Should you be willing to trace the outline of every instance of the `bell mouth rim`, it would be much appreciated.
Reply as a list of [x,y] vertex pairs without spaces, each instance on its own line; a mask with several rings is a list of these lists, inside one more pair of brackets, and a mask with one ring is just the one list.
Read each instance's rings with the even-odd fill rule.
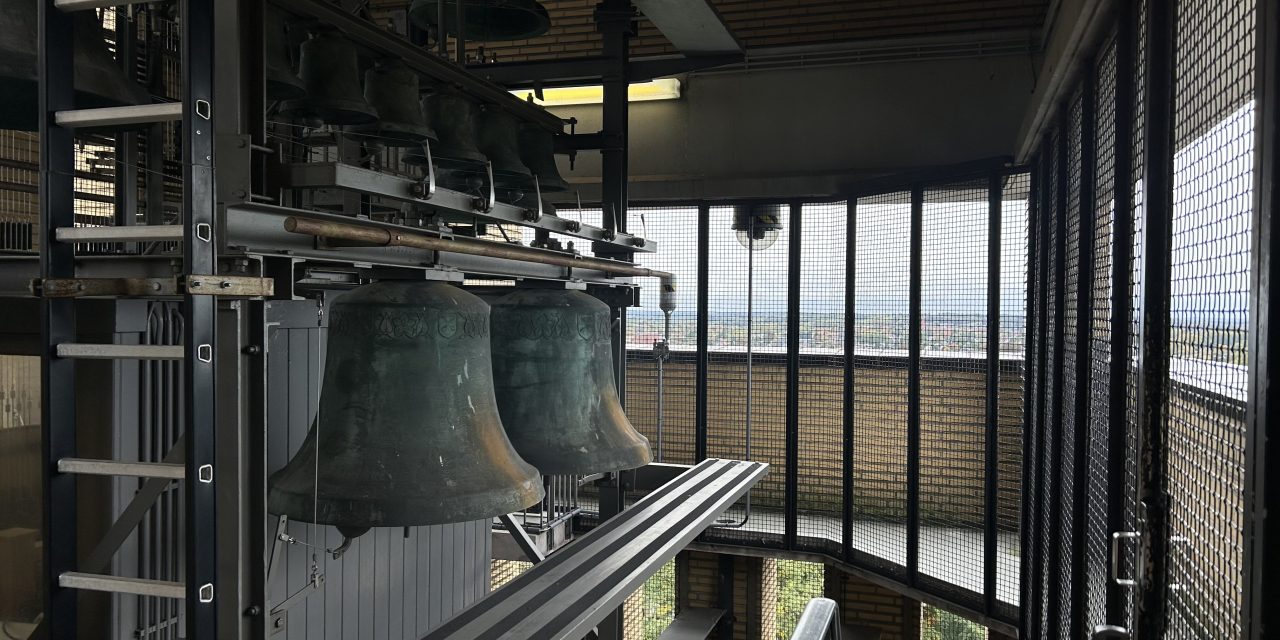
[[[271,487],[268,496],[268,514],[287,516],[294,521],[307,522],[317,519],[319,525],[351,527],[397,527],[451,524],[492,518],[524,509],[539,503],[545,495],[540,476],[535,472],[531,478],[521,480],[518,486],[498,488],[453,496],[447,498],[407,499],[398,494],[385,498],[323,498],[316,501],[312,494]],[[466,509],[467,505],[485,497],[498,506],[485,509]],[[424,513],[441,512],[439,517],[423,517]],[[320,518],[313,517],[314,505],[319,507]],[[378,518],[371,517],[373,513],[386,514]],[[338,507],[342,510],[335,514],[334,507]]]
[[307,119],[316,118],[326,124],[343,126],[364,125],[376,122],[378,118],[376,110],[370,105],[352,100],[322,98],[330,104],[325,105],[309,103],[311,99],[305,97],[285,101],[281,104],[278,114],[282,117]]
[[399,148],[419,146],[426,140],[434,140],[436,135],[435,131],[427,125],[416,125],[401,123],[388,123],[381,121],[375,121],[370,123],[346,126],[345,130],[354,134],[371,137],[371,142],[376,142],[388,147],[395,147]]

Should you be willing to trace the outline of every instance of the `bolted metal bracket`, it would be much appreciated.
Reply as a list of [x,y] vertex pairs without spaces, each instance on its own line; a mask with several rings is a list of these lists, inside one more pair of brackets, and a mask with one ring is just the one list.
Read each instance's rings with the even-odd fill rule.
[[175,296],[186,294],[232,297],[270,297],[274,295],[274,279],[249,276],[201,275],[182,277],[158,278],[63,278],[33,279],[29,287],[33,295],[46,298],[113,297],[142,297]]
[[423,200],[429,200],[435,196],[436,192],[436,179],[431,149],[429,140],[423,139],[423,148],[426,159],[426,175],[422,181],[412,186],[413,195],[417,198]]
[[496,190],[492,162],[485,161],[485,170],[487,181],[487,186],[488,192],[487,197],[476,198],[473,205],[476,210],[482,213],[488,213],[492,211],[496,202]]

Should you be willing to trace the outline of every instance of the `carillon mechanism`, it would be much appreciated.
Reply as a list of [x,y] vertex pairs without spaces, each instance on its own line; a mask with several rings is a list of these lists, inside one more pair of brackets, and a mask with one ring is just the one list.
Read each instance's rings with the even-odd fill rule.
[[512,442],[519,454],[546,474],[588,474],[639,467],[653,461],[648,440],[631,425],[621,406],[614,378],[609,306],[578,290],[528,289],[512,293],[493,303],[493,325],[494,386],[498,395],[498,405]]
[[282,102],[280,116],[302,120],[313,119],[332,125],[355,125],[371,123],[378,119],[378,111],[368,102],[361,84],[358,51],[352,43],[336,31],[324,30],[317,33],[301,45],[300,64],[300,75],[306,90],[306,96]]
[[519,127],[518,141],[520,156],[523,162],[537,179],[539,188],[543,192],[562,192],[570,190],[569,184],[560,174],[554,158],[555,135],[549,130],[538,125],[530,123],[522,123]]
[[[39,128],[38,49],[38,2],[34,0],[7,0],[0,4],[0,22],[5,28],[0,40],[0,108],[0,129],[35,131]],[[73,19],[75,42],[62,44],[75,48],[73,59],[76,108],[94,108],[146,103],[150,101],[144,89],[129,79],[107,48],[101,23],[91,11],[75,13]]]
[[[547,9],[535,0],[466,0],[464,7],[464,23],[462,33],[467,41],[500,41],[533,38],[545,34],[552,23]],[[409,11],[410,20],[423,29],[437,28],[441,9],[439,0],[414,0]],[[458,34],[456,0],[444,0],[445,30],[448,34]]]
[[399,60],[385,59],[367,71],[364,77],[364,97],[380,116],[374,123],[350,126],[349,130],[355,133],[371,136],[371,141],[394,147],[408,147],[420,145],[423,140],[436,139],[436,133],[431,127],[423,111],[420,93],[419,75]]
[[[428,117],[438,135],[439,142],[431,146],[432,157],[439,171],[438,180],[446,187],[469,191],[483,186],[483,166],[488,157],[477,146],[479,107],[475,102],[458,92],[446,86],[425,98]],[[426,162],[426,156],[418,150],[405,154],[401,160],[407,164],[420,166]]]
[[521,159],[518,135],[518,121],[502,108],[486,105],[481,111],[479,122],[478,146],[492,164],[496,187],[506,190],[520,190],[527,186],[533,174]]
[[372,527],[398,527],[472,521],[514,512],[538,503],[544,493],[538,471],[517,454],[504,431],[495,399],[490,351],[489,306],[478,297],[446,283],[392,281],[363,286],[340,297],[332,307],[328,351],[317,416],[300,449],[287,465],[270,477],[269,512],[295,520],[336,526],[347,538],[357,537]]

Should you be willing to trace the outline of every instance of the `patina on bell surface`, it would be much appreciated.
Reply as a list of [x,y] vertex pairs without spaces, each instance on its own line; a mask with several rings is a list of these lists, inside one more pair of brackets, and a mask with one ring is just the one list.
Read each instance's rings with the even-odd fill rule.
[[361,82],[359,52],[353,43],[337,31],[323,30],[301,44],[300,52],[299,74],[306,90],[306,96],[284,101],[280,107],[280,115],[287,118],[316,119],[330,125],[354,125],[371,123],[377,120],[379,112],[366,100]]
[[587,474],[639,467],[653,460],[648,440],[635,430],[625,415],[615,385],[610,334],[610,314],[608,305],[578,290],[528,289],[510,293],[493,304],[493,336],[494,380],[500,411],[512,442],[519,454],[545,474]]
[[542,500],[543,490],[538,471],[519,457],[505,434],[495,401],[491,366],[488,304],[472,294],[445,283],[390,281],[364,286],[342,296],[332,306],[326,363],[317,418],[296,455],[270,478],[269,511],[296,520],[336,526],[350,539],[373,527],[396,527],[474,521],[521,510]]

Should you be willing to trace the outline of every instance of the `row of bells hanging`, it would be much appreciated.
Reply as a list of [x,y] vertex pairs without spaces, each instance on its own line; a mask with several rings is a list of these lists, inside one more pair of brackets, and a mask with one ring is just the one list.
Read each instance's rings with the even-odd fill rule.
[[530,190],[535,176],[541,192],[566,192],[570,187],[559,173],[554,157],[554,132],[531,123],[522,123],[505,110],[494,105],[481,105],[450,86],[423,88],[418,74],[397,59],[383,59],[362,74],[358,49],[338,31],[320,30],[301,44],[295,76],[284,14],[271,10],[267,30],[272,43],[267,52],[267,98],[280,103],[278,113],[283,118],[309,124],[320,123],[344,127],[347,132],[385,146],[406,148],[401,160],[408,165],[423,166],[432,160],[437,170],[437,181],[445,187],[469,191],[484,186],[486,161],[492,164],[495,187],[506,190]]
[[519,290],[489,304],[477,296],[446,283],[388,281],[361,287],[340,297],[332,307],[326,360],[317,415],[297,455],[270,478],[269,512],[296,520],[335,526],[349,539],[373,527],[397,527],[472,521],[518,511],[538,503],[544,496],[539,474],[587,474],[639,467],[652,461],[648,440],[634,429],[623,412],[614,382],[608,306],[583,292],[559,290]]

